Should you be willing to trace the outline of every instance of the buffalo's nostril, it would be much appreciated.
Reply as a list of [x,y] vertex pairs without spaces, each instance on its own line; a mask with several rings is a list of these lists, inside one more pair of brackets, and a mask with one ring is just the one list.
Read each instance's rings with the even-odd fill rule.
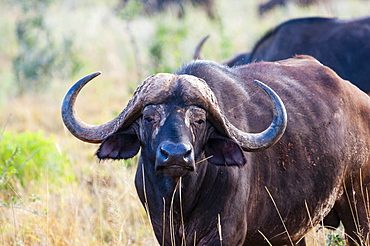
[[161,146],[160,148],[160,152],[163,158],[166,159],[167,159],[169,155],[168,151],[164,148],[166,146]]
[[188,158],[192,156],[191,155],[192,152],[190,148],[189,150],[185,152],[184,157],[184,158]]
[[163,144],[160,148],[160,153],[162,158],[167,159],[170,161],[177,162],[182,162],[184,161],[191,156],[192,150],[190,145],[181,143],[182,144],[165,143],[167,144]]
[[177,167],[175,168],[182,167],[193,172],[194,168],[194,158],[191,144],[182,143],[178,143],[166,142],[161,145],[158,149],[156,163],[156,169],[159,170],[164,168]]

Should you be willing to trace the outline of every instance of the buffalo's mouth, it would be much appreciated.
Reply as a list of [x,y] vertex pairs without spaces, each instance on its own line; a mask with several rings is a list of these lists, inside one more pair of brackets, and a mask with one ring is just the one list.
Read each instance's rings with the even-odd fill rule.
[[175,143],[170,141],[166,141],[161,143],[158,148],[156,154],[155,170],[158,172],[162,172],[166,175],[173,177],[180,177],[186,174],[195,170],[194,155],[193,149],[191,144],[185,142]]
[[159,165],[156,167],[156,171],[161,172],[171,177],[181,177],[185,175],[190,172],[194,171],[195,170],[194,166],[186,166],[179,164],[175,164],[171,165]]

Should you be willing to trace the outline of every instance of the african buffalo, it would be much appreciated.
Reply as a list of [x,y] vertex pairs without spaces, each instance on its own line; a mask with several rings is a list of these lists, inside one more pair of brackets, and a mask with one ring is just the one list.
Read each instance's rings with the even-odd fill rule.
[[259,5],[258,11],[260,16],[264,15],[265,14],[270,11],[279,6],[283,6],[285,7],[288,2],[292,2],[304,7],[321,2],[327,2],[327,0],[270,0],[266,2]]
[[370,97],[310,56],[297,56],[290,59],[274,62],[260,62],[232,68],[209,61],[194,61],[184,66],[175,74],[162,73],[150,76],[138,87],[125,109],[113,120],[102,125],[90,125],[83,122],[77,117],[74,106],[77,95],[83,86],[101,73],[91,74],[76,82],[67,93],[62,104],[62,117],[65,125],[74,136],[85,142],[101,143],[96,154],[99,159],[123,159],[132,158],[141,150],[135,181],[138,195],[150,218],[159,245],[270,245],[296,244],[310,230],[325,218],[332,222],[341,220],[345,228],[348,245],[353,245],[369,243],[370,149]]
[[[171,7],[178,9],[178,18],[183,18],[185,14],[185,4],[191,3],[195,7],[201,7],[207,14],[210,19],[214,19],[217,17],[214,5],[214,0],[136,0],[142,8],[145,13],[150,15],[158,12],[162,12],[167,10]],[[118,10],[125,8],[130,0],[120,0],[119,3]]]
[[[341,77],[351,82],[367,93],[370,93],[370,17],[351,20],[341,20],[334,18],[325,18],[314,17],[310,18],[302,18],[290,20],[279,25],[265,34],[255,45],[250,53],[241,53],[223,62],[229,66],[236,66],[258,61],[275,61],[290,58],[297,54],[302,54],[311,55],[325,65],[330,67]],[[200,48],[198,47],[195,56],[199,56]]]

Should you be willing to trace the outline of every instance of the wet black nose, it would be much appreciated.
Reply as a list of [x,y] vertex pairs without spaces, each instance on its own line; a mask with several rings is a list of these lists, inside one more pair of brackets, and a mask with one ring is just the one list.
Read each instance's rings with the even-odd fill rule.
[[156,169],[176,167],[184,168],[191,171],[194,170],[194,158],[191,144],[181,143],[176,144],[174,143],[165,143],[160,145],[157,152]]
[[191,154],[191,146],[186,144],[174,144],[170,143],[168,144],[164,144],[161,146],[160,147],[160,152],[163,158],[164,158],[167,160],[171,159],[176,162],[182,162],[188,158]]

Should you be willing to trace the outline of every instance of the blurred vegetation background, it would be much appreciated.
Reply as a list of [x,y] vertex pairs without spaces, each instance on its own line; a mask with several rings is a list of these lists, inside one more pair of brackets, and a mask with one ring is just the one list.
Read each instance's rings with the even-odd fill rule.
[[[78,78],[95,71],[102,71],[102,75],[84,89],[77,103],[77,109],[81,118],[93,124],[101,124],[115,117],[125,106],[136,86],[148,76],[158,72],[174,72],[183,64],[191,60],[196,45],[205,35],[211,35],[202,51],[206,59],[222,61],[237,53],[250,50],[255,42],[269,29],[291,18],[313,16],[336,17],[347,19],[368,15],[370,11],[370,0],[324,0],[310,6],[302,7],[291,1],[284,7],[279,7],[262,16],[258,15],[258,6],[264,0],[214,0],[214,14],[213,19],[201,8],[185,2],[182,7],[174,5],[161,12],[149,14],[140,2],[132,0],[79,0],[0,0],[1,11],[0,24],[0,231],[0,245],[155,245],[156,241],[145,213],[137,197],[133,182],[136,166],[136,159],[119,162],[98,162],[93,155],[98,146],[79,142],[63,127],[60,115],[60,104],[66,91]],[[308,245],[343,245],[342,232],[335,232],[319,229],[309,234]]]

